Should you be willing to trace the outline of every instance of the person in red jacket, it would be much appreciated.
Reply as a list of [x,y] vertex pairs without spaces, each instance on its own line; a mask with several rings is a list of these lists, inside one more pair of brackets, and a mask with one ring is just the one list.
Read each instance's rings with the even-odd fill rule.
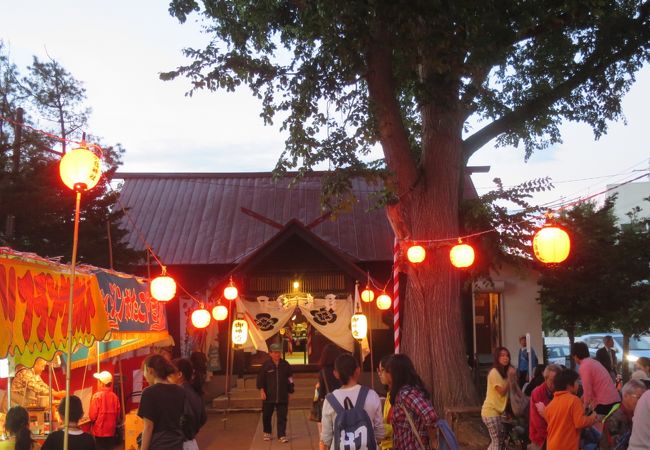
[[91,423],[91,432],[95,438],[96,446],[96,450],[112,450],[117,443],[115,438],[118,421],[120,413],[120,403],[118,397],[112,390],[112,384],[113,378],[110,372],[103,371],[92,375],[98,380],[99,390],[91,397],[89,416]]
[[531,443],[530,450],[540,450],[544,447],[547,435],[547,425],[546,420],[542,417],[538,411],[538,403],[542,403],[545,407],[549,404],[553,397],[555,377],[562,369],[559,365],[551,364],[545,368],[543,373],[544,379],[544,383],[536,387],[532,392],[530,402],[529,436]]

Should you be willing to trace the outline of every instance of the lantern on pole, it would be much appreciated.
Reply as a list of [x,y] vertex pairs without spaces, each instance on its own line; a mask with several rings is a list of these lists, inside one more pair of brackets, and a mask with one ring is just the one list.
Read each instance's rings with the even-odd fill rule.
[[416,264],[423,262],[426,256],[426,252],[423,246],[417,245],[413,245],[408,248],[407,253],[407,258],[411,263]]
[[206,328],[209,324],[211,319],[210,312],[201,305],[198,309],[192,312],[191,319],[192,324],[195,328],[200,329]]
[[153,298],[161,302],[167,302],[174,298],[177,286],[175,280],[171,277],[167,275],[165,266],[163,266],[161,275],[153,279],[150,284],[150,292]]
[[217,305],[212,308],[212,316],[215,320],[220,321],[225,320],[228,316],[228,308],[220,304]]
[[391,306],[392,302],[391,297],[384,292],[385,293],[383,293],[377,297],[376,304],[378,309],[381,310],[388,310]]
[[238,296],[238,290],[234,283],[232,279],[232,277],[230,277],[229,283],[227,287],[224,290],[224,296],[227,300],[231,301],[237,298]]
[[236,346],[241,346],[245,344],[248,338],[248,323],[243,319],[239,318],[234,320],[232,324],[232,330],[231,335],[232,343]]
[[[62,156],[59,166],[59,171],[62,182],[76,194],[72,254],[70,268],[70,289],[68,302],[67,341],[67,358],[66,371],[64,423],[63,450],[68,450],[69,444],[70,392],[72,348],[74,294],[78,240],[81,193],[96,186],[101,176],[100,159],[96,153],[88,149],[84,135],[80,147],[72,150]],[[97,145],[92,147],[101,150]]]
[[549,264],[561,263],[569,256],[570,250],[570,239],[568,233],[559,227],[554,225],[548,222],[539,230],[535,234],[533,238],[533,249],[535,257],[542,263]]
[[353,338],[357,340],[363,340],[367,335],[368,328],[368,324],[367,317],[363,313],[358,312],[351,316],[351,329]]
[[465,268],[469,267],[473,264],[475,257],[475,253],[473,248],[467,244],[463,244],[459,239],[459,243],[453,246],[450,251],[450,260],[453,266],[460,268]]

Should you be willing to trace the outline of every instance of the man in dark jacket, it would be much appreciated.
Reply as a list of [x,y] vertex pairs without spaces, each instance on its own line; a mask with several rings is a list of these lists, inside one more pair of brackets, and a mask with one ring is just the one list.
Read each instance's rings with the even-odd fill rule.
[[614,342],[612,336],[606,335],[603,340],[604,347],[600,348],[596,353],[596,359],[605,367],[615,383],[616,383],[617,371],[617,366],[618,362],[614,348]]
[[276,410],[277,418],[277,428],[279,441],[284,443],[288,442],[286,434],[289,394],[293,393],[294,389],[292,369],[289,363],[285,360],[281,358],[281,348],[280,344],[271,344],[269,353],[270,359],[263,364],[257,378],[257,387],[260,391],[260,395],[263,403],[262,405],[264,441],[271,441],[272,425],[271,421],[274,409]]

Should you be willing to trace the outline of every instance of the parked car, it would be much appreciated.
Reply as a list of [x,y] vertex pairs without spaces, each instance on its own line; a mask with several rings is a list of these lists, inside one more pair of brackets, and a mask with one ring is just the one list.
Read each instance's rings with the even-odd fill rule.
[[[642,336],[638,338],[630,338],[629,349],[629,353],[623,356],[623,334],[598,333],[594,333],[576,337],[575,340],[585,342],[589,348],[590,354],[594,358],[598,349],[604,346],[603,341],[604,337],[608,335],[612,336],[614,343],[614,349],[617,355],[618,360],[621,365],[624,359],[628,364],[631,371],[634,371],[634,364],[641,356],[650,357],[650,339],[646,336]],[[623,367],[619,364],[619,371]]]
[[565,366],[570,368],[570,346],[567,344],[546,344],[547,352],[547,360],[548,364],[556,364]]

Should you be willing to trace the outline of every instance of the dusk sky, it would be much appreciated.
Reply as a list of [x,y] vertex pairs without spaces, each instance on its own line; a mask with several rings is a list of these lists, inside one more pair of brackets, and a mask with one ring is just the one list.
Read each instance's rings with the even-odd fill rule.
[[[185,47],[200,47],[209,39],[202,34],[195,15],[183,26],[167,13],[167,2],[150,0],[127,1],[69,0],[62,2],[24,0],[18,1],[0,0],[0,37],[9,48],[11,58],[23,72],[34,54],[41,59],[54,58],[83,83],[87,91],[87,103],[93,110],[88,131],[102,137],[105,143],[121,143],[127,150],[123,172],[212,172],[271,171],[283,148],[285,136],[279,132],[279,121],[273,126],[264,126],[259,116],[260,104],[245,88],[235,93],[217,92],[202,92],[190,97],[183,96],[190,84],[184,79],[168,82],[160,81],[157,73],[173,69],[186,62],[180,50]],[[525,164],[523,149],[485,147],[472,158],[470,165],[491,165],[490,173],[473,176],[480,193],[491,188],[493,177],[500,177],[506,186],[549,175],[556,184],[556,190],[536,196],[535,201],[541,203],[590,195],[604,190],[606,185],[629,180],[650,169],[647,110],[650,88],[650,68],[646,67],[638,75],[638,80],[624,101],[624,113],[628,122],[611,124],[609,134],[596,142],[588,126],[570,124],[562,128],[564,143],[536,153]]]

